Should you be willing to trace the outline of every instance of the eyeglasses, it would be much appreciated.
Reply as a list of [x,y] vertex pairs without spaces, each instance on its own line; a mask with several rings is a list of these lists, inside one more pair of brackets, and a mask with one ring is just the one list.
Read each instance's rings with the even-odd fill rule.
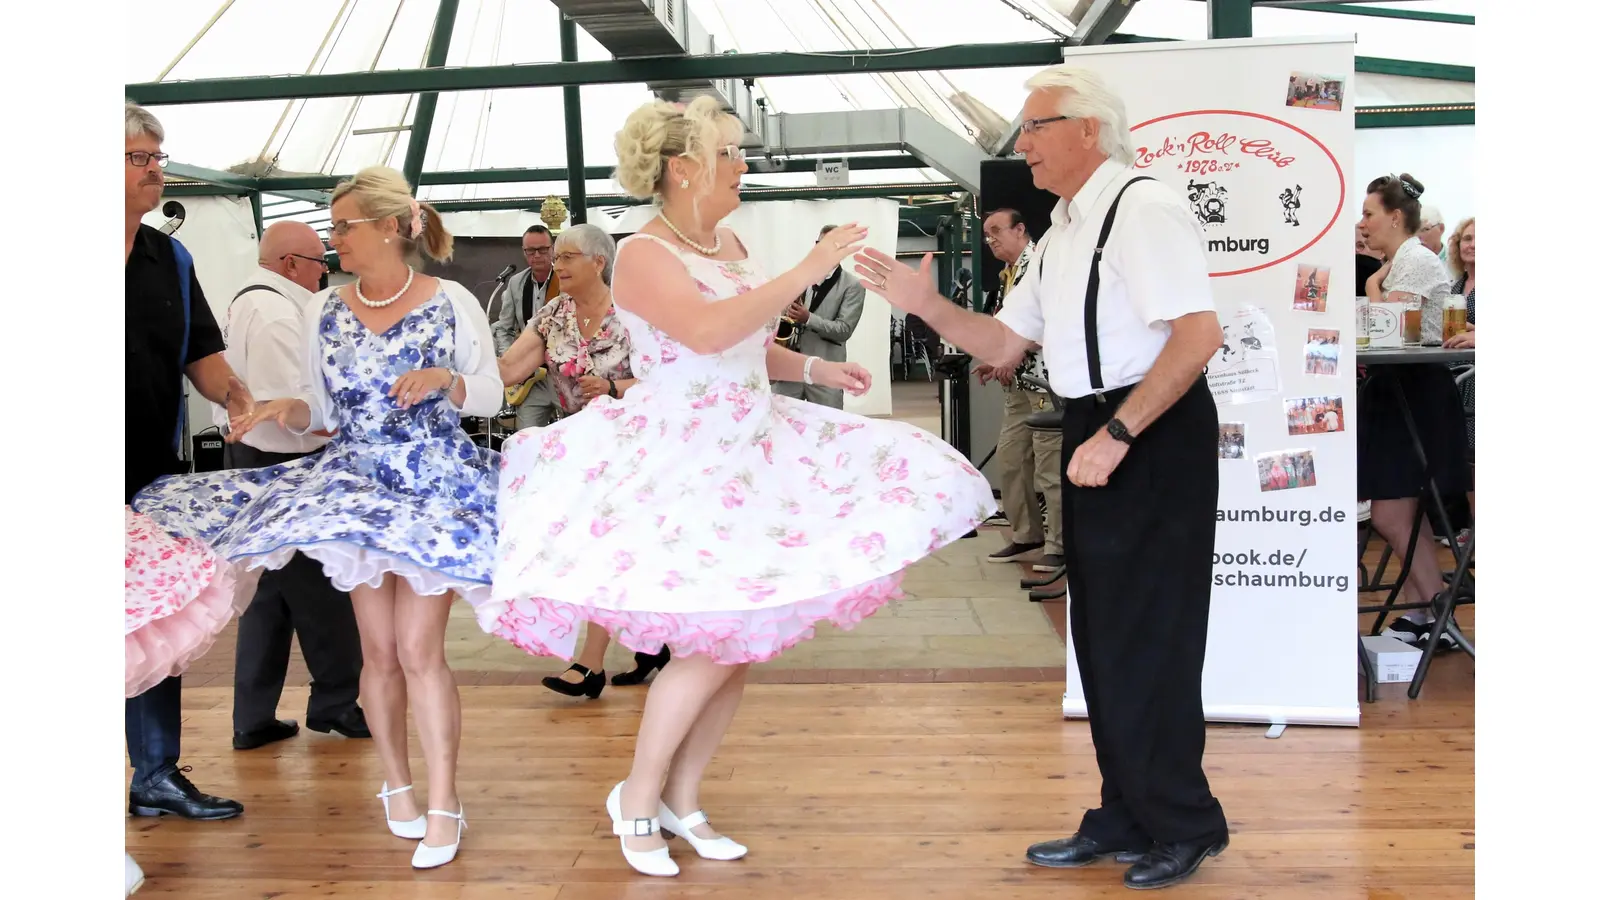
[[280,260],[290,258],[307,261],[319,267],[324,271],[330,270],[324,259],[306,256],[301,254],[291,253],[283,255],[279,258]]
[[143,151],[132,151],[124,153],[127,161],[137,168],[144,168],[154,159],[162,169],[167,167],[169,158],[168,154],[158,152],[154,153]]
[[522,251],[525,256],[531,256],[548,255],[553,251],[553,247],[545,246],[546,247],[523,248]]
[[1072,116],[1058,115],[1058,116],[1038,118],[1023,120],[1020,124],[1020,132],[1027,134],[1035,134],[1042,126],[1056,122],[1073,120],[1079,117]]
[[585,254],[573,251],[568,251],[555,256],[554,261],[558,263],[566,263],[574,261],[578,259],[584,258]]
[[347,235],[352,225],[380,221],[380,217],[363,218],[344,220],[333,223],[330,229],[332,234],[342,237]]
[[725,156],[731,161],[742,161],[746,159],[746,153],[744,149],[736,145],[729,144],[722,148],[721,154]]

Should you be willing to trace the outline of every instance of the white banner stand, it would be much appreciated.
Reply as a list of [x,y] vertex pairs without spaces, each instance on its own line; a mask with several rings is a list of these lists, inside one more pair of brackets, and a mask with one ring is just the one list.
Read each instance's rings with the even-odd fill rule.
[[[1356,605],[1354,228],[1360,209],[1352,206],[1354,37],[1218,40],[1072,49],[1067,61],[1099,72],[1126,103],[1140,173],[1157,177],[1185,195],[1206,233],[1215,297],[1226,337],[1206,372],[1219,410],[1219,510],[1203,698],[1207,720],[1271,724],[1275,737],[1285,724],[1356,725],[1360,719],[1356,661],[1351,640]],[[1069,632],[1063,713],[1082,718],[1086,710]]]

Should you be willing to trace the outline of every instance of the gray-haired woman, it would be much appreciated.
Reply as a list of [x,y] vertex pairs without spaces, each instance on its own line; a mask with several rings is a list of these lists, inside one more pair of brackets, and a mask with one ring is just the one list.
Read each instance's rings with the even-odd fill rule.
[[[583,223],[561,232],[554,245],[554,269],[564,292],[543,306],[500,360],[500,372],[507,385],[529,378],[541,366],[545,366],[558,402],[557,419],[575,414],[597,396],[621,397],[635,382],[630,365],[631,346],[625,329],[615,316],[609,284],[616,253],[616,243],[601,227]],[[605,686],[604,658],[611,639],[605,628],[590,622],[581,655],[565,673],[543,679],[545,687],[569,696],[598,697]],[[659,655],[636,654],[636,669],[611,679],[617,685],[637,684],[667,663],[669,652],[665,647]]]

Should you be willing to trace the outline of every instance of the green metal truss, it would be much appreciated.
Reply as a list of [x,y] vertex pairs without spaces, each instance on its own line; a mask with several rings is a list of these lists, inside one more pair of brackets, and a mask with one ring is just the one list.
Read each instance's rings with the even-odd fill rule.
[[1461,104],[1444,104],[1363,107],[1356,109],[1355,128],[1365,128],[1425,127],[1475,125],[1475,104]]
[[[1337,2],[1304,2],[1287,7],[1297,11],[1303,11],[1430,22],[1449,24],[1475,25],[1475,17],[1471,15],[1445,13],[1399,8],[1389,8]],[[1269,6],[1274,4],[1262,4]]]
[[146,106],[377,95],[646,82],[792,77],[797,76],[1045,66],[1061,62],[1062,42],[1049,42],[951,45],[942,47],[809,53],[782,52],[670,57],[639,57],[630,59],[280,76],[226,78],[128,84],[125,97]]

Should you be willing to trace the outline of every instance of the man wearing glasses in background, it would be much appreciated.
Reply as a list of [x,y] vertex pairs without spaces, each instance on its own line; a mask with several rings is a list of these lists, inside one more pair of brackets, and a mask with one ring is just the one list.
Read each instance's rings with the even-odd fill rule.
[[[313,681],[306,712],[307,728],[324,733],[335,731],[351,738],[370,738],[363,711],[357,704],[362,660],[359,634],[350,597],[333,586],[318,562],[298,552],[283,568],[263,572],[255,595],[239,621],[236,650],[233,747],[248,751],[298,734],[298,723],[275,717],[290,658],[291,639],[296,635]],[[258,266],[229,304],[225,333],[226,359],[254,396],[273,399],[298,396],[305,376],[305,324],[321,314],[314,297],[328,271],[321,239],[308,224],[286,220],[267,227],[260,240]],[[332,435],[325,433],[294,434],[269,421],[224,448],[228,468],[263,468],[320,452]],[[227,411],[214,406],[214,422],[224,429],[227,425]]]
[[[527,229],[522,238],[522,253],[528,268],[510,277],[501,296],[500,310],[492,327],[497,356],[504,355],[540,309],[561,294],[559,279],[553,272],[553,236],[547,226],[536,224]],[[532,386],[516,410],[516,430],[546,426],[553,420],[557,401],[547,378]]]

